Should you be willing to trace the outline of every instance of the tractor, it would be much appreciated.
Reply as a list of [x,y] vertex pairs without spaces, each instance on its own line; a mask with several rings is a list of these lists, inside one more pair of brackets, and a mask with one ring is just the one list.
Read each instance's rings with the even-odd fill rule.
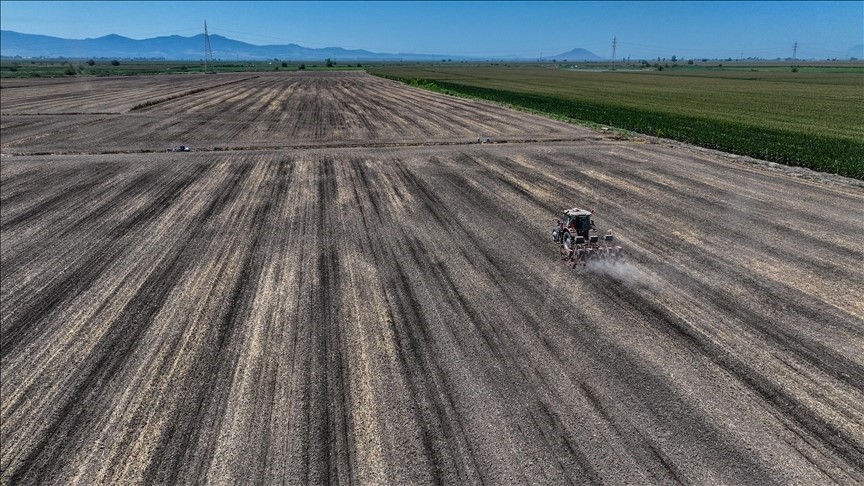
[[562,217],[552,231],[552,240],[559,245],[559,252],[570,268],[583,267],[596,263],[608,263],[615,264],[623,261],[623,248],[615,244],[612,230],[608,230],[603,237],[602,243],[591,218],[592,211],[578,208],[561,211]]

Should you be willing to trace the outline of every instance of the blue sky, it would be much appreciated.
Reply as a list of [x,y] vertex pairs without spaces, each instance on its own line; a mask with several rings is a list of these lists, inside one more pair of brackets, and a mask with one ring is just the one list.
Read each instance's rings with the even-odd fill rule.
[[205,19],[211,33],[258,45],[294,43],[313,48],[336,46],[381,52],[465,55],[488,57],[553,55],[580,47],[610,58],[613,36],[617,39],[616,57],[636,59],[677,56],[681,58],[718,57],[791,57],[793,45],[798,42],[798,58],[844,58],[848,49],[864,41],[864,2],[388,2],[64,2],[0,1],[0,25],[5,30],[77,39],[115,34],[137,39],[175,34],[189,37],[202,32]]

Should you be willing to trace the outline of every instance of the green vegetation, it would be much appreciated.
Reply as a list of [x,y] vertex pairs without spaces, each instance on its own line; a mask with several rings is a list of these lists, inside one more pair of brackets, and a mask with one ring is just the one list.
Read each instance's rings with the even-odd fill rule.
[[379,66],[370,69],[371,73],[441,92],[484,99],[580,122],[591,122],[771,161],[864,179],[864,70],[851,65],[838,72],[824,66],[802,66],[794,73],[787,63],[782,71],[772,65],[763,70],[756,66],[739,66],[733,70],[688,65],[664,70],[588,72],[551,66],[479,67],[430,65],[409,67]]
[[[187,73],[204,73],[204,61],[156,61],[134,60],[88,60],[81,60],[3,60],[0,64],[0,78],[84,76],[119,76]],[[288,72],[299,70],[301,65],[306,70],[357,70],[362,68],[331,61],[331,67],[326,67],[324,60],[316,64],[302,64],[298,62],[272,60],[274,61],[218,61],[207,64],[207,72],[258,72],[273,71],[275,66]]]

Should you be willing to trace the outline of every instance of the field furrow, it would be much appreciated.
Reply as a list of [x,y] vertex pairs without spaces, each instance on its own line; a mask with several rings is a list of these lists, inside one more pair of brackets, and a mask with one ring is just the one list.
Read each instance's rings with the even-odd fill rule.
[[[864,481],[864,238],[864,189],[853,181],[822,182],[681,145],[608,139],[592,131],[478,102],[454,99],[355,73],[276,73],[249,79],[214,74],[201,82],[143,77],[105,82],[101,109],[121,113],[103,121],[56,129],[59,115],[5,115],[37,109],[54,90],[85,101],[94,93],[73,82],[16,87],[4,109],[0,188],[0,482],[11,484],[127,483],[362,484],[791,484],[851,484]],[[612,227],[627,256],[626,264],[570,270],[549,238],[558,211],[576,205],[593,209],[599,231]],[[124,106],[208,88],[127,113]],[[164,153],[165,144],[192,144],[192,153]],[[127,98],[113,97],[125,82],[142,90]],[[523,143],[470,144],[480,135]]]

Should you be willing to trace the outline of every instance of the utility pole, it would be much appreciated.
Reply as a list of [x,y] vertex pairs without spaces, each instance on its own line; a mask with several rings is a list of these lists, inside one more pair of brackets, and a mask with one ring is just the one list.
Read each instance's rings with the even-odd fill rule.
[[204,68],[204,73],[207,74],[207,65],[209,60],[212,65],[212,52],[206,20],[205,19],[204,26],[205,31],[204,34],[205,47]]
[[796,60],[797,58],[798,42],[796,41],[793,46],[793,60]]
[[618,37],[613,36],[612,47],[612,63],[614,66],[616,56],[617,38]]

